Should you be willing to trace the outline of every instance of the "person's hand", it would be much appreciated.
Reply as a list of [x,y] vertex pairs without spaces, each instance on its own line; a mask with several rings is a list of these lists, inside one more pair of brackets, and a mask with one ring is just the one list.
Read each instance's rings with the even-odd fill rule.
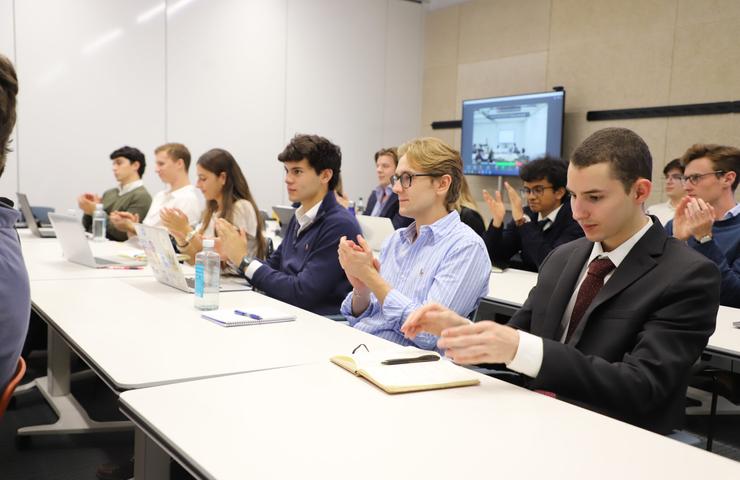
[[521,196],[518,191],[513,188],[508,182],[504,182],[504,185],[507,191],[512,211],[512,217],[514,221],[518,221],[523,218],[524,214]]
[[178,244],[182,245],[191,229],[187,215],[178,208],[165,208],[160,209],[160,218],[163,225],[176,240]]
[[483,197],[488,206],[492,216],[492,222],[494,227],[499,228],[503,223],[506,211],[500,192],[496,191],[493,197],[485,190],[483,190]]
[[715,212],[713,207],[700,198],[691,198],[686,207],[686,211],[688,219],[687,225],[690,235],[694,237],[697,241],[704,237],[712,234],[712,228],[715,218]]
[[437,303],[432,303],[420,307],[409,315],[401,328],[401,332],[409,339],[413,339],[422,332],[426,332],[436,336],[439,336],[443,330],[452,327],[471,324],[469,320],[460,316],[451,310]]
[[216,251],[220,254],[223,260],[229,260],[233,263],[238,266],[248,251],[248,239],[245,231],[233,225],[223,218],[217,218],[215,225],[215,229],[217,234],[217,238],[215,244]]
[[123,232],[127,232],[135,235],[136,231],[134,225],[140,221],[138,214],[124,211],[114,211],[109,215],[109,219],[115,228]]
[[101,197],[95,194],[89,193],[84,193],[78,197],[77,202],[78,202],[78,206],[85,214],[89,215],[93,214],[97,203],[102,203]]
[[517,330],[491,321],[483,321],[475,323],[446,329],[441,332],[441,337],[437,344],[439,348],[445,350],[445,356],[459,364],[506,363],[512,361],[517,352],[519,344],[519,334]]
[[676,208],[673,220],[673,236],[679,240],[686,241],[691,235],[689,227],[689,215],[687,210],[687,206],[691,199],[689,196],[684,196]]
[[339,261],[354,289],[360,294],[369,294],[369,290],[363,279],[370,272],[380,272],[380,263],[373,255],[372,250],[362,236],[358,234],[357,243],[348,239],[344,236],[340,239],[338,250]]

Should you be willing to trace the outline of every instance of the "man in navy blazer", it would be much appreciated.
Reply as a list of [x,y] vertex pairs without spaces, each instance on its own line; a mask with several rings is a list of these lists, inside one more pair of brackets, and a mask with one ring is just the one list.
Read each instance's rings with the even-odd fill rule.
[[339,263],[337,251],[341,237],[355,238],[362,231],[355,218],[348,210],[337,203],[334,190],[338,180],[341,163],[341,150],[325,138],[313,135],[296,135],[277,158],[284,164],[289,201],[301,203],[289,224],[285,237],[276,251],[264,263],[247,255],[246,235],[222,219],[218,219],[219,250],[229,258],[255,287],[272,297],[322,315],[338,314],[342,300],[352,288]]
[[[572,217],[572,212],[566,188],[567,164],[559,159],[544,157],[532,161],[522,167],[520,173],[524,186],[522,190],[526,195],[528,206],[523,208],[520,194],[507,182],[505,183],[512,211],[512,220],[504,227],[503,222],[506,210],[501,195],[498,190],[493,197],[484,190],[484,197],[492,214],[492,221],[484,237],[492,264],[502,268],[510,266],[536,272],[547,255],[558,246],[583,236],[583,230]],[[512,263],[512,258],[517,254],[521,255],[521,263]]]
[[363,214],[373,216],[390,218],[395,229],[403,228],[411,224],[413,219],[399,215],[399,202],[397,194],[393,192],[390,180],[395,173],[399,160],[396,147],[384,148],[375,153],[376,173],[380,184],[372,191],[368,197],[368,202]]
[[421,331],[442,333],[438,344],[454,362],[465,364],[501,363],[522,374],[528,387],[549,391],[561,398],[632,424],[663,434],[679,426],[684,416],[684,401],[690,368],[698,358],[714,330],[720,290],[720,273],[713,263],[678,240],[667,236],[657,217],[647,217],[641,209],[651,190],[651,157],[645,142],[631,130],[611,128],[596,132],[575,149],[568,172],[568,187],[572,197],[573,215],[587,236],[556,248],[542,263],[536,284],[525,303],[506,326],[487,321],[473,323],[436,305],[425,306],[410,316],[402,330],[412,336]]

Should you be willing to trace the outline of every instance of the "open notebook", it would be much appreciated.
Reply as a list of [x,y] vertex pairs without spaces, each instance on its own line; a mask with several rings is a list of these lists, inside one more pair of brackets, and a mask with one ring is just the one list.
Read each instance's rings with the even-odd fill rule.
[[[399,393],[448,388],[475,385],[480,383],[472,371],[456,365],[442,358],[435,352],[423,350],[411,347],[371,353],[365,352],[358,352],[354,354],[334,356],[329,360],[356,375],[364,377],[377,386],[388,393]],[[424,361],[413,361],[405,363],[411,359],[420,359]]]
[[272,323],[288,322],[295,320],[295,316],[270,307],[247,307],[243,308],[225,308],[202,313],[201,317],[225,327],[248,325],[258,325]]

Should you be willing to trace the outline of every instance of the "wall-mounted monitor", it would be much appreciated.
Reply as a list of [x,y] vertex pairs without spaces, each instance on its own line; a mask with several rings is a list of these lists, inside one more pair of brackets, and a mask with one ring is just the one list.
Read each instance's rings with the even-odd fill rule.
[[529,161],[547,154],[554,157],[561,157],[562,145],[565,90],[463,101],[463,110],[461,152],[465,175],[493,175],[514,176],[518,175],[520,167]]

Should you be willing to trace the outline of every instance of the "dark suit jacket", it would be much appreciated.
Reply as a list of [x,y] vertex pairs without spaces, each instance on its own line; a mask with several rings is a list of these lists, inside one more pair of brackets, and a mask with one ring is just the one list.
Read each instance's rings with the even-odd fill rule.
[[[397,195],[394,192],[386,201],[381,210],[378,216],[383,217],[390,218],[395,229],[403,228],[409,225],[413,222],[413,219],[402,216],[399,213],[399,203]],[[363,215],[370,215],[377,201],[374,189],[368,197],[368,202]]]
[[684,401],[689,370],[701,353],[714,329],[720,291],[720,274],[713,263],[674,238],[667,237],[657,217],[652,217],[654,224],[637,243],[594,299],[567,345],[561,343],[562,331],[561,319],[574,290],[577,279],[592,250],[593,243],[584,238],[568,243],[553,251],[542,264],[537,283],[520,311],[513,316],[508,324],[543,338],[544,352],[542,367],[537,377],[528,382],[528,387],[555,392],[558,396],[629,423],[661,433],[667,433],[680,424],[684,415]]
[[537,222],[538,215],[526,206],[523,213],[533,220],[518,227],[513,220],[504,226],[497,228],[490,224],[484,239],[493,264],[502,268],[508,267],[511,259],[514,255],[521,252],[522,265],[517,265],[517,268],[537,272],[542,262],[549,253],[558,246],[584,236],[581,226],[572,218],[571,202],[566,198],[552,225],[543,232]]

